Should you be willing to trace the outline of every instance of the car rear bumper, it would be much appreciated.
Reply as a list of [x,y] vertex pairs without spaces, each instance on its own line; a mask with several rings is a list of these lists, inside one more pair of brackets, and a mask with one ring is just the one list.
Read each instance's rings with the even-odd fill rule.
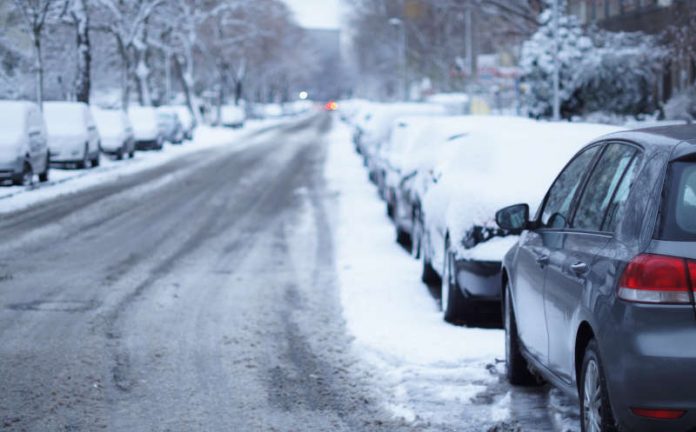
[[[600,347],[611,400],[616,420],[628,430],[685,432],[696,430],[696,320],[692,306],[666,306],[638,305],[617,301],[615,321],[605,328],[606,335],[600,338],[606,343]],[[651,409],[686,410],[685,414],[677,420],[654,420],[639,416],[632,412],[634,408]]]
[[158,139],[154,139],[150,140],[136,140],[135,144],[135,148],[138,150],[145,150],[160,149],[162,146],[162,141]]
[[461,259],[456,259],[455,264],[456,278],[459,286],[465,296],[469,298],[485,301],[499,302],[501,297],[500,274],[501,276],[501,262],[491,261],[480,261]]

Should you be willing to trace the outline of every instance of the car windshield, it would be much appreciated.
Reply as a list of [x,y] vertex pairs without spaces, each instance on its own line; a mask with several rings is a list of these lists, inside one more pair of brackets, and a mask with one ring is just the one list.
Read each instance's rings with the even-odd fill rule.
[[61,103],[51,104],[53,103],[44,103],[44,112],[47,129],[50,135],[78,134],[83,133],[85,129],[84,120],[84,114],[81,106],[77,105]]
[[117,111],[109,112],[111,111],[94,111],[94,119],[97,125],[99,132],[102,136],[116,136],[121,133],[123,128],[122,125],[121,113]]
[[662,215],[658,238],[662,240],[677,241],[696,241],[696,160],[675,162],[670,165],[668,178],[665,184],[665,190]]
[[0,105],[0,143],[13,143],[19,139],[25,126],[24,116],[25,110],[14,104],[9,104],[7,105]]

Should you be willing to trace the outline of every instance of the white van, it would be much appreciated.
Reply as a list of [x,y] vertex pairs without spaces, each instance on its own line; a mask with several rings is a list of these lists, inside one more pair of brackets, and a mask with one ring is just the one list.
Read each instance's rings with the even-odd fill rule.
[[33,180],[34,174],[38,174],[40,182],[48,181],[49,169],[49,152],[47,144],[46,129],[41,111],[35,103],[22,101],[0,101],[0,181],[11,181],[16,185],[30,184]]
[[43,107],[46,124],[48,131],[48,142],[51,154],[51,162],[64,164],[71,163],[77,164],[78,168],[86,168],[89,163],[93,167],[99,166],[100,160],[100,137],[90,110],[87,104],[79,102],[44,102]]
[[128,108],[128,116],[132,124],[135,138],[136,150],[162,150],[164,142],[164,138],[162,135],[157,111],[154,107],[136,106]]
[[119,161],[127,155],[131,158],[134,158],[135,148],[135,143],[133,130],[130,122],[125,112],[121,110],[108,110],[93,108],[92,111],[99,133],[101,140],[101,152],[115,156]]

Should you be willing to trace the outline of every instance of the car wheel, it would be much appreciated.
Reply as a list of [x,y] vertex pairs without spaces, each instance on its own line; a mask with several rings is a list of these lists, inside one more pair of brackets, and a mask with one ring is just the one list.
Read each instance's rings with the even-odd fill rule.
[[23,165],[22,173],[17,177],[13,180],[13,184],[17,186],[27,186],[33,184],[33,171],[31,165],[26,161]]
[[432,286],[436,286],[439,282],[440,278],[439,276],[432,266],[432,265],[423,245],[424,234],[421,238],[421,253],[422,269],[421,280],[426,284]]
[[124,155],[126,152],[125,146],[122,146],[118,151],[116,155],[116,159],[119,160],[123,160],[124,156]]
[[98,152],[97,155],[92,159],[91,160],[91,166],[94,167],[99,167],[100,165],[100,155]]
[[618,428],[614,419],[610,403],[602,366],[599,356],[597,344],[595,340],[591,340],[586,348],[582,367],[580,384],[581,424],[581,428],[582,432],[617,432]]
[[49,179],[50,160],[50,156],[48,155],[47,154],[46,159],[45,170],[41,173],[39,173],[39,181],[43,183],[47,182]]
[[88,146],[85,146],[82,160],[78,161],[77,166],[78,169],[84,169],[87,167],[89,160]]
[[454,264],[454,256],[449,250],[449,238],[447,238],[445,248],[445,256],[443,269],[440,286],[441,288],[441,308],[444,320],[451,323],[455,323],[460,321],[464,318],[466,310],[467,302],[463,295],[453,272]]
[[412,217],[412,235],[411,233],[412,247],[411,252],[413,257],[416,259],[420,259],[422,255],[422,224],[420,220],[419,212],[417,209]]
[[517,386],[527,386],[538,385],[539,381],[535,375],[530,371],[529,364],[522,354],[521,349],[521,344],[518,333],[514,309],[512,303],[510,292],[509,282],[505,287],[504,298],[504,319],[506,360],[507,378],[510,383]]
[[133,159],[135,154],[135,150],[134,149],[130,151],[128,155],[130,159]]

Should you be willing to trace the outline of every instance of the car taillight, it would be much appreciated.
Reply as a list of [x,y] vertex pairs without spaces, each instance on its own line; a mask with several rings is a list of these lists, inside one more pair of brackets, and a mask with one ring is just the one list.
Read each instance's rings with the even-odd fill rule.
[[696,263],[685,259],[673,257],[649,254],[644,254],[636,257],[628,264],[620,280],[618,296],[625,301],[661,304],[690,304],[692,296],[691,287],[691,282],[696,276]]
[[681,410],[653,409],[635,408],[630,409],[634,414],[642,417],[654,419],[659,420],[675,420],[683,417],[686,412],[687,411]]

